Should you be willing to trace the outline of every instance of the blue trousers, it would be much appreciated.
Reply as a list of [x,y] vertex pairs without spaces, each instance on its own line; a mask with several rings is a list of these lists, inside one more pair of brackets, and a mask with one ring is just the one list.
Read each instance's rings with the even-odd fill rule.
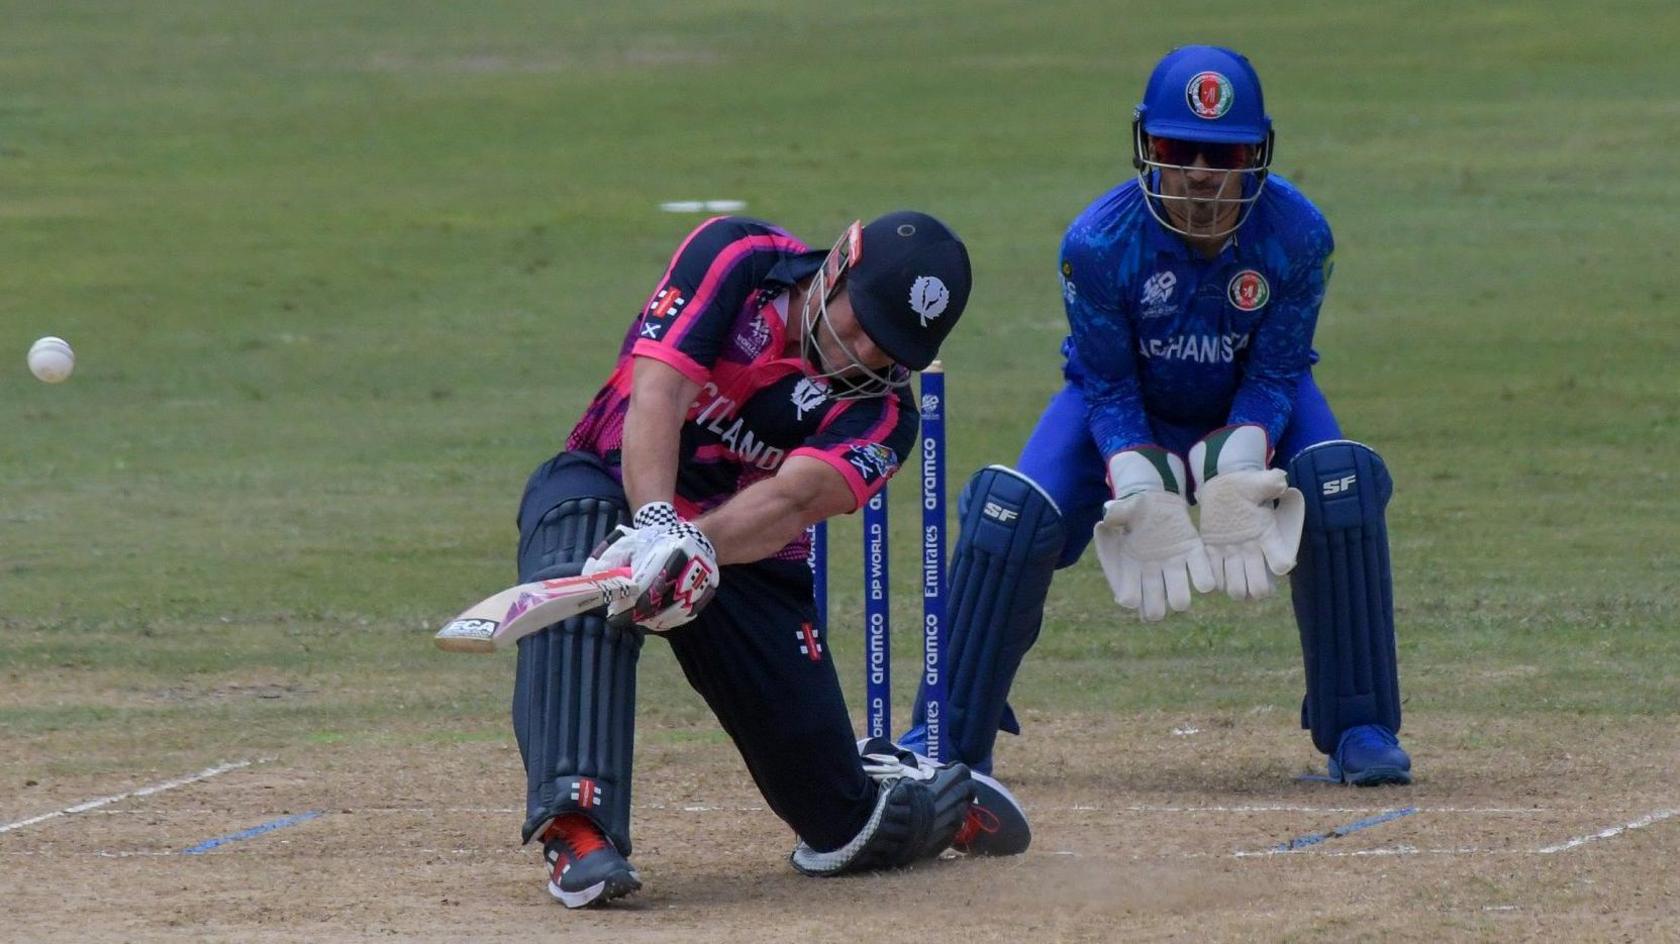
[[[1017,463],[1017,469],[1043,487],[1061,509],[1068,535],[1058,567],[1066,567],[1077,561],[1092,538],[1093,527],[1101,517],[1104,503],[1111,497],[1106,480],[1106,461],[1090,434],[1083,391],[1071,383],[1054,395],[1028,440]],[[1313,444],[1342,438],[1339,426],[1324,396],[1308,372],[1301,381],[1290,420],[1274,452],[1273,465],[1282,469],[1301,450]],[[1182,426],[1151,420],[1156,444],[1181,455],[1216,426],[1204,428]]]
[[[1057,567],[1063,568],[1075,563],[1092,540],[1092,530],[1101,516],[1104,503],[1110,498],[1105,458],[1090,435],[1082,389],[1071,383],[1054,395],[1024,448],[1016,468],[1039,484],[1053,499],[1061,511],[1066,537]],[[1310,374],[1304,376],[1298,389],[1291,420],[1274,452],[1273,464],[1282,468],[1299,452],[1313,444],[1342,438],[1337,422]],[[1218,425],[1202,428],[1152,422],[1155,443],[1181,455]],[[926,727],[915,723],[899,741],[912,750],[925,751]],[[990,773],[992,757],[958,756],[978,772]],[[1017,730],[1006,707],[1005,730]],[[917,717],[926,709],[918,705]]]

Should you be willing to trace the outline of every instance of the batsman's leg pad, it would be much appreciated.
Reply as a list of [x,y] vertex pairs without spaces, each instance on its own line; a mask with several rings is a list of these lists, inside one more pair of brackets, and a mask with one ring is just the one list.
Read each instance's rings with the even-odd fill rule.
[[961,764],[922,767],[920,776],[894,776],[882,781],[871,816],[855,837],[836,850],[820,852],[800,840],[790,858],[794,867],[803,874],[824,877],[902,867],[920,860],[935,858],[950,845],[962,825],[974,797],[970,771]]
[[[960,532],[950,572],[950,632],[945,644],[948,698],[942,732],[952,751],[946,759],[957,759],[981,771],[989,770],[993,745],[1000,727],[1020,732],[1005,700],[1020,663],[1039,633],[1045,600],[1066,537],[1058,506],[1034,481],[1008,467],[993,464],[976,473],[962,491],[958,505]],[[918,691],[914,725],[929,727],[925,691]]]
[[[558,814],[575,811],[591,817],[624,856],[630,854],[629,823],[636,670],[644,634],[634,627],[614,628],[599,614],[588,614],[558,623],[519,641],[512,715],[528,779],[524,840],[529,842]],[[529,483],[521,514],[520,581],[577,575],[595,545],[628,514],[620,487],[590,457],[567,463],[564,456],[540,468]]]
[[1365,445],[1338,439],[1305,448],[1288,465],[1289,482],[1306,497],[1306,518],[1297,566],[1292,577],[1292,599],[1302,641],[1307,688],[1303,725],[1311,730],[1315,746],[1327,755],[1335,751],[1343,731],[1359,725],[1378,724],[1398,733],[1401,720],[1389,550],[1384,511],[1392,493],[1392,480],[1379,455]]
[[567,452],[561,454],[539,466],[528,481],[519,512],[520,541],[517,561],[519,581],[524,582],[577,575],[593,550],[617,524],[630,518],[622,488],[593,455]]

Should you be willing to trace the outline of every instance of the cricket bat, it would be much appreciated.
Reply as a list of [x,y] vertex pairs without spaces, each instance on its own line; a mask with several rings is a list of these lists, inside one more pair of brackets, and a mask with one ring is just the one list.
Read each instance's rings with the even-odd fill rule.
[[592,575],[545,580],[522,584],[504,590],[476,604],[445,625],[433,638],[439,649],[452,652],[487,653],[513,646],[518,640],[554,623],[623,601],[633,600],[641,590],[630,578],[630,567],[621,567]]

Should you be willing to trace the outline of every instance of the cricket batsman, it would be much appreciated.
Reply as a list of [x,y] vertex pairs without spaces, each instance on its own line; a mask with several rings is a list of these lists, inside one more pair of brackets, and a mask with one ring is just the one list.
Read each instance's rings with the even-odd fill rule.
[[893,475],[916,441],[918,414],[910,389],[912,372],[927,367],[964,310],[972,279],[966,247],[942,222],[921,212],[898,212],[847,227],[830,252],[813,251],[783,230],[758,220],[719,216],[688,235],[625,336],[615,369],[568,437],[566,448],[531,474],[518,512],[520,582],[629,567],[641,595],[617,612],[580,616],[520,640],[511,718],[528,777],[523,840],[540,839],[548,866],[548,891],[570,909],[608,901],[641,888],[641,877],[629,861],[633,730],[637,659],[647,633],[661,636],[738,749],[769,806],[796,833],[792,867],[814,877],[897,867],[935,857],[950,844],[972,808],[968,768],[934,764],[879,740],[858,745],[813,600],[806,541],[808,525],[857,509]]
[[973,770],[984,831],[964,838],[969,851],[1007,855],[1025,850],[1031,837],[1020,805],[990,775],[997,731],[1020,732],[1005,699],[1022,658],[1037,638],[1052,572],[1075,562],[1091,541],[1117,603],[1151,622],[1189,607],[1193,593],[1220,589],[1238,601],[1269,597],[1279,576],[1289,574],[1307,678],[1301,719],[1337,782],[1359,785],[1410,783],[1410,760],[1396,738],[1401,725],[1385,507],[1393,487],[1384,462],[1371,447],[1346,439],[1312,375],[1314,329],[1332,266],[1332,232],[1315,205],[1271,167],[1275,138],[1256,72],[1246,58],[1228,48],[1188,46],[1173,50],[1156,65],[1133,116],[1132,145],[1136,176],[1099,197],[1069,227],[1061,248],[1060,275],[1070,334],[1063,345],[1065,386],[1052,398],[1013,469],[994,465],[975,474],[958,502],[961,531],[952,562],[949,699],[944,716],[928,719],[922,698],[902,747],[926,754],[931,741]]

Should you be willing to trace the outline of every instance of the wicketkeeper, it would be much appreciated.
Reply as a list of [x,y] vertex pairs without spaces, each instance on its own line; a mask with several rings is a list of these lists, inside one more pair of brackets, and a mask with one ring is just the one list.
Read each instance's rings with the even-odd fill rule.
[[772,224],[736,217],[713,218],[688,235],[625,337],[615,369],[572,432],[563,451],[531,474],[520,508],[519,580],[528,581],[629,566],[643,593],[621,612],[570,619],[520,641],[512,718],[528,777],[524,839],[543,842],[552,895],[571,908],[624,896],[642,884],[630,862],[631,771],[637,659],[647,632],[661,635],[737,747],[769,807],[795,831],[794,868],[818,876],[894,867],[939,855],[965,821],[973,792],[966,766],[933,764],[879,741],[859,748],[813,602],[806,527],[859,507],[893,475],[916,441],[917,412],[910,390],[912,371],[927,367],[964,309],[972,281],[966,247],[943,223],[923,213],[899,212],[847,228],[830,252],[814,251]]
[[1411,782],[1411,760],[1397,740],[1401,717],[1384,508],[1393,486],[1376,451],[1346,438],[1311,374],[1313,333],[1331,272],[1332,232],[1315,205],[1271,169],[1274,137],[1257,74],[1246,58],[1225,48],[1189,45],[1172,51],[1155,67],[1133,116],[1132,145],[1137,176],[1099,197],[1068,227],[1059,268],[1070,336],[1063,344],[1065,387],[1053,397],[1021,454],[1018,470],[994,465],[973,477],[959,505],[961,534],[953,557],[948,701],[943,718],[927,719],[923,703],[901,745],[919,752],[940,738],[942,753],[972,767],[986,830],[964,839],[970,851],[1006,854],[1024,850],[1031,836],[1021,806],[988,775],[997,731],[1020,732],[1005,699],[1020,663],[1037,636],[1052,572],[1076,562],[1092,538],[1117,603],[1151,622],[1190,607],[1193,592],[1224,591],[1237,601],[1265,598],[1288,573],[1307,672],[1302,718],[1335,781],[1360,785]]

